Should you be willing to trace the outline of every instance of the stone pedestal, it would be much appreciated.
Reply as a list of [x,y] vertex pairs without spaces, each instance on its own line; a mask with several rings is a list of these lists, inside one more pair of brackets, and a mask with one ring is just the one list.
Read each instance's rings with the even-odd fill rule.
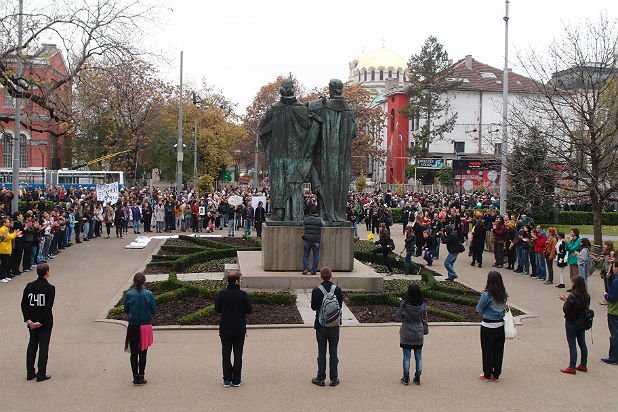
[[[303,271],[302,263],[304,242],[302,238],[305,227],[296,225],[276,224],[269,222],[263,224],[262,239],[262,265],[264,271]],[[320,258],[319,268],[326,266],[330,267],[333,271],[352,271],[354,267],[354,233],[352,227],[323,227],[321,231]],[[312,255],[310,255],[308,264],[312,265]]]

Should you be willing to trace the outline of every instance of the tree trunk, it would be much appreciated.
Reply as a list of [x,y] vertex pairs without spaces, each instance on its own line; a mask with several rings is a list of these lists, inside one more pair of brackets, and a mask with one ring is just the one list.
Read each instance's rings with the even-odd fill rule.
[[590,193],[593,221],[594,244],[598,245],[602,245],[602,205],[595,190],[591,190]]

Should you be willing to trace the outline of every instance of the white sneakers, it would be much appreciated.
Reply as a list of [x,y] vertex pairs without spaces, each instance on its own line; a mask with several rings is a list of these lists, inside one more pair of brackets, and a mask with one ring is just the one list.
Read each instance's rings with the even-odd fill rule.
[[0,282],[3,283],[10,283],[8,282],[12,279],[8,278],[3,278],[5,279],[1,279]]

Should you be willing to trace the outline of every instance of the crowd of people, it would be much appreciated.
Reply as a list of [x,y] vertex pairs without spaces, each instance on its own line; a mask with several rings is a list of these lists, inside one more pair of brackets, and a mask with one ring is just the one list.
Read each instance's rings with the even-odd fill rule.
[[[406,238],[403,247],[405,274],[421,268],[411,257],[422,257],[429,267],[439,258],[441,245],[445,243],[448,254],[444,262],[449,281],[456,280],[454,262],[467,248],[471,266],[483,267],[483,251],[493,252],[493,268],[504,269],[552,284],[557,271],[557,288],[566,288],[566,273],[571,281],[568,295],[563,295],[566,333],[570,356],[569,366],[561,371],[570,374],[587,371],[587,351],[584,328],[580,326],[582,315],[590,306],[588,279],[601,263],[600,273],[605,287],[602,303],[608,305],[608,323],[611,337],[609,355],[603,362],[618,365],[618,281],[618,264],[612,242],[606,242],[600,255],[593,253],[589,239],[581,237],[578,229],[574,228],[567,234],[535,223],[528,209],[517,215],[497,213],[498,199],[486,194],[407,194],[401,196],[388,192],[350,193],[347,215],[358,237],[358,225],[364,222],[369,233],[378,235],[372,257],[381,254],[389,274],[394,273],[387,256],[397,251],[391,232],[393,225],[392,207],[401,207],[402,230]],[[67,247],[98,238],[110,238],[113,226],[117,238],[123,238],[131,227],[134,233],[200,231],[227,230],[228,237],[243,229],[243,235],[261,235],[261,227],[269,211],[268,192],[231,188],[202,195],[192,190],[178,195],[171,189],[122,189],[117,204],[105,204],[97,199],[95,190],[78,187],[49,187],[45,189],[24,190],[21,197],[25,204],[25,211],[10,212],[9,192],[4,188],[0,193],[0,278],[3,283],[36,267],[39,280],[30,283],[24,292],[22,310],[32,336],[28,351],[28,379],[46,380],[45,362],[52,320],[39,306],[52,308],[55,291],[47,281],[49,274],[48,262]],[[504,346],[504,315],[507,295],[500,273],[492,269],[477,307],[483,318],[481,325],[481,345],[483,353],[483,373],[480,377],[483,381],[499,380]],[[228,292],[221,294],[215,309],[223,314],[221,331],[232,330],[233,334],[221,332],[224,360],[224,385],[241,385],[240,374],[245,314],[252,312],[248,297],[238,293],[240,278],[232,277]],[[152,295],[144,287],[145,278],[140,273],[125,300],[125,308],[129,315],[127,338],[135,384],[143,385],[147,348],[152,342],[152,329],[147,327],[156,308]],[[412,382],[421,384],[423,336],[428,332],[426,303],[420,291],[412,285],[395,316],[402,321],[400,345],[403,351],[403,384],[409,384],[411,355],[414,351],[416,366]],[[327,268],[321,271],[323,283],[312,292],[312,307],[316,312],[316,337],[318,344],[318,375],[311,382],[322,387],[326,376],[326,352],[329,345],[331,386],[338,385],[337,364],[338,329],[330,329],[335,323],[325,325],[322,316],[324,301],[342,305],[342,291],[331,283],[331,274]],[[319,252],[312,243],[319,243],[318,236],[305,238],[304,274],[316,274]],[[309,216],[319,217],[319,207],[315,194],[307,193],[305,208]],[[41,348],[38,373],[34,375],[34,356],[38,344]],[[243,309],[225,309],[226,304],[233,306],[242,302]],[[313,266],[308,265],[308,250],[313,251]],[[225,314],[226,310],[237,311],[230,321]],[[231,351],[239,359],[239,364],[231,364]],[[264,198],[253,208],[253,196]],[[580,346],[581,358],[578,366],[576,344]],[[478,209],[471,213],[464,211],[468,207]],[[230,327],[230,323],[239,322],[239,327]]]

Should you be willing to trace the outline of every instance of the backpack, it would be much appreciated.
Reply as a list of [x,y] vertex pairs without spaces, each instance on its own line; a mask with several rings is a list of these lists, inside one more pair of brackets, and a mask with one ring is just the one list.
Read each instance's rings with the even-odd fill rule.
[[587,277],[591,276],[594,272],[596,268],[595,267],[595,263],[592,257],[590,256],[589,256],[585,266],[585,272]]
[[584,309],[579,317],[575,321],[575,325],[579,331],[580,329],[588,330],[592,328],[594,316],[594,311],[588,307]]
[[318,313],[318,321],[321,327],[335,327],[340,325],[341,321],[341,309],[339,303],[335,294],[336,286],[332,284],[330,291],[327,292],[323,285],[319,285],[319,289],[324,295],[322,303]]

